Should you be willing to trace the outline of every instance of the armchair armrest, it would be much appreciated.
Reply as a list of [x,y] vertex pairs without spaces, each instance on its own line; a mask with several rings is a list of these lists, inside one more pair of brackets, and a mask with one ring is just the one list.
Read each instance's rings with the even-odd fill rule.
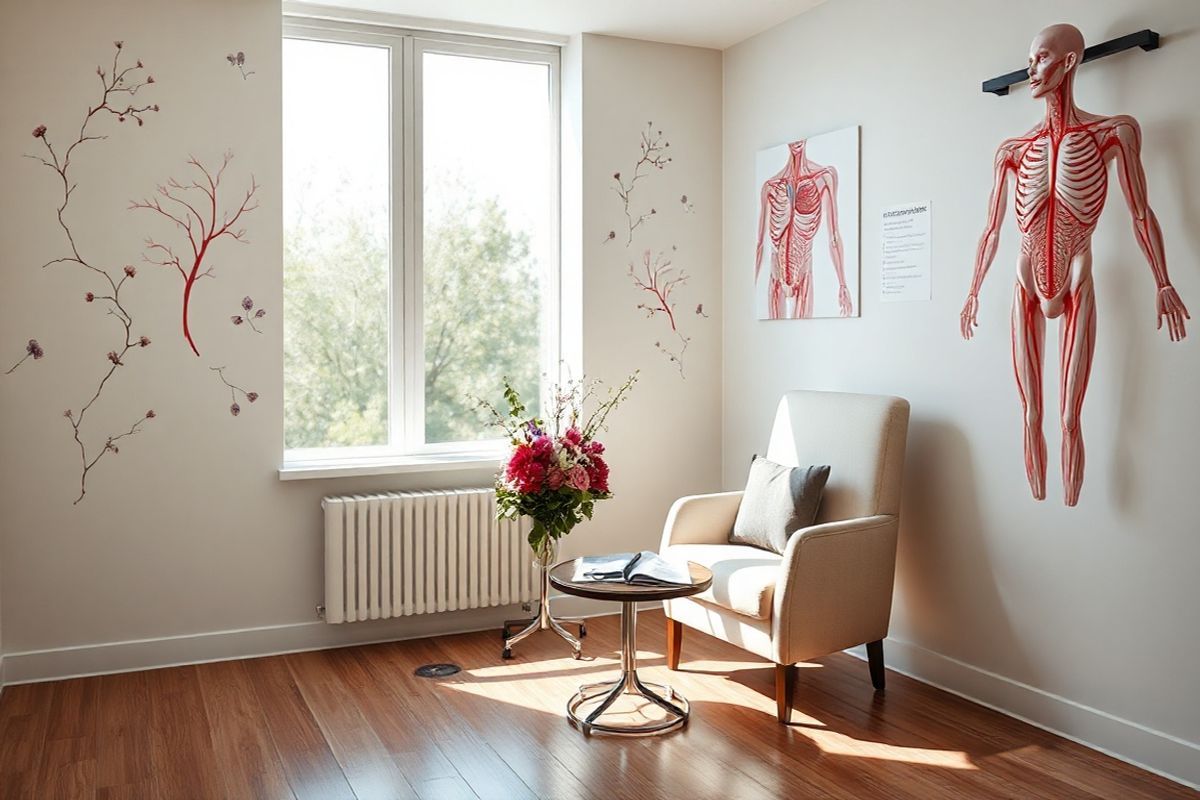
[[788,542],[774,596],[774,616],[777,663],[792,663],[886,637],[890,617],[899,516],[885,514],[819,524],[798,531]]
[[681,497],[673,504],[666,519],[660,547],[660,551],[673,544],[722,544],[727,543],[743,495],[742,491],[729,492]]

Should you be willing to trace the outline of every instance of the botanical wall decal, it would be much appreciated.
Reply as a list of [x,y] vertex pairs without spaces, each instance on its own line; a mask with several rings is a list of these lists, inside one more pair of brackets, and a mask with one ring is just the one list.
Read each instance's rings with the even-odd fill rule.
[[225,378],[224,374],[225,366],[220,367],[210,367],[210,370],[215,372],[223,384],[230,390],[231,396],[231,401],[230,412],[232,416],[237,416],[241,413],[241,408],[238,402],[238,396],[239,392],[249,403],[254,403],[259,397],[258,393],[254,391],[248,391],[230,382]]
[[44,355],[44,350],[36,339],[29,339],[25,349],[25,355],[10,368],[5,373],[6,375],[11,374],[27,360],[32,357],[35,360],[40,360]]
[[255,325],[254,320],[263,318],[267,313],[265,309],[260,308],[250,313],[254,308],[254,302],[251,297],[247,296],[242,299],[241,307],[245,313],[231,316],[231,321],[236,326],[240,326],[246,324],[255,332],[261,334],[263,331]]
[[131,119],[141,128],[144,114],[160,110],[157,104],[141,104],[134,101],[138,93],[155,82],[139,59],[133,66],[122,66],[123,41],[115,41],[111,68],[97,67],[96,72],[101,84],[101,92],[97,104],[89,107],[72,141],[63,150],[55,149],[47,125],[37,125],[32,134],[44,147],[45,155],[29,156],[53,171],[61,184],[62,198],[57,210],[57,222],[65,237],[68,254],[49,261],[42,266],[73,264],[83,269],[99,287],[99,291],[87,291],[83,298],[89,304],[99,301],[119,327],[116,343],[106,356],[107,365],[90,396],[76,411],[69,409],[63,413],[71,426],[80,459],[79,495],[76,504],[86,495],[88,473],[107,455],[117,453],[117,440],[136,434],[145,420],[154,418],[154,412],[145,413],[126,432],[105,436],[105,444],[96,452],[87,445],[85,424],[89,413],[119,369],[124,368],[128,354],[151,344],[148,337],[134,334],[134,317],[120,294],[126,283],[136,277],[136,268],[126,265],[119,273],[104,267],[85,257],[71,227],[67,213],[72,195],[77,187],[72,170],[72,160],[86,143],[105,140],[107,135],[96,132],[97,121],[115,119],[119,124]]
[[653,256],[648,249],[643,255],[640,265],[630,263],[628,273],[639,290],[649,294],[651,298],[638,304],[638,308],[644,311],[651,318],[661,314],[668,322],[672,333],[677,340],[677,344],[666,346],[660,341],[655,342],[656,347],[679,371],[682,377],[684,368],[682,358],[691,338],[686,336],[678,328],[671,296],[674,290],[687,283],[688,278],[685,272],[672,266],[672,261],[661,253]]
[[227,151],[220,167],[213,171],[191,156],[187,162],[200,176],[185,184],[174,178],[157,187],[157,197],[132,203],[129,208],[151,210],[169,220],[185,233],[190,254],[177,255],[171,247],[149,238],[146,243],[149,254],[144,257],[147,263],[175,268],[184,280],[182,303],[182,324],[183,336],[195,355],[200,355],[189,325],[190,301],[195,284],[202,278],[213,276],[212,267],[205,264],[213,244],[224,237],[245,243],[245,229],[235,227],[243,215],[258,208],[254,197],[259,187],[252,175],[250,188],[245,192],[239,205],[231,212],[221,212],[220,186],[225,172],[234,156]]
[[[651,249],[645,249],[639,258],[629,258],[627,272],[641,299],[636,306],[652,319],[662,318],[669,329],[669,335],[654,342],[655,347],[678,371],[681,378],[686,378],[683,357],[692,339],[681,328],[681,320],[677,317],[673,293],[688,283],[687,273],[671,264],[673,259],[660,252],[655,256]],[[674,161],[668,153],[670,146],[662,131],[655,129],[651,121],[639,135],[638,156],[631,171],[623,177],[621,170],[612,173],[613,189],[621,201],[624,218],[625,248],[632,251],[635,232],[660,215],[657,208],[644,200],[640,189],[648,177],[656,171],[661,171]],[[696,211],[694,204],[685,193],[679,195],[679,211],[688,216]],[[610,230],[604,238],[602,244],[618,240],[617,230]],[[695,316],[706,318],[702,302],[695,307]],[[673,244],[670,249],[673,254],[677,249]]]
[[256,73],[253,71],[247,71],[245,68],[245,55],[243,51],[239,51],[234,54],[227,54],[226,59],[229,64],[237,68],[244,80]]

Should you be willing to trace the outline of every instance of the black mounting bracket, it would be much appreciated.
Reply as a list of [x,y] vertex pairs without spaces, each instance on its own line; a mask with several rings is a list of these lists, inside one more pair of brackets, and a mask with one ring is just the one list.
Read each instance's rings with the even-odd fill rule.
[[[1149,51],[1158,49],[1160,45],[1160,35],[1148,28],[1138,32],[1103,42],[1086,48],[1082,60],[1085,63],[1136,47]],[[982,92],[1003,96],[1009,94],[1009,87],[1028,80],[1028,69],[1022,69],[982,82]]]

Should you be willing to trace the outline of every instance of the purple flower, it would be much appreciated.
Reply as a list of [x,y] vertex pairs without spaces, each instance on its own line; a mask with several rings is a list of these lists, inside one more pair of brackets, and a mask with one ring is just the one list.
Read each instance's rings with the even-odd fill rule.
[[48,128],[44,125],[38,125],[33,131],[32,135],[36,138],[44,138]]
[[231,316],[231,320],[234,325],[239,325],[243,324],[244,320],[242,316],[238,315]]
[[257,392],[252,391],[247,393],[246,397],[249,402],[253,403],[257,400],[259,396]]
[[254,305],[253,300],[248,296],[243,298],[241,304],[242,308],[246,311],[250,311]]
[[135,267],[131,265],[126,265],[124,268],[124,272],[127,277],[131,278],[135,277],[137,272]]
[[256,319],[260,319],[266,315],[266,310],[260,308],[255,312],[254,316]]
[[36,360],[41,359],[44,355],[44,351],[36,339],[30,339],[27,344],[26,351],[30,355]]
[[239,405],[236,401],[231,404],[230,409],[231,415],[235,417],[239,415],[241,410]]

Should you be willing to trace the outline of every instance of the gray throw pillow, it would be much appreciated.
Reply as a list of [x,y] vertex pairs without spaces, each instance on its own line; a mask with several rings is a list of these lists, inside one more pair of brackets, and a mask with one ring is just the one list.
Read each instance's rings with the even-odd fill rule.
[[786,467],[762,458],[756,458],[751,465],[747,483],[729,540],[733,544],[749,545],[782,554],[791,535],[802,528],[811,526],[816,520],[822,493],[830,473],[830,466]]

